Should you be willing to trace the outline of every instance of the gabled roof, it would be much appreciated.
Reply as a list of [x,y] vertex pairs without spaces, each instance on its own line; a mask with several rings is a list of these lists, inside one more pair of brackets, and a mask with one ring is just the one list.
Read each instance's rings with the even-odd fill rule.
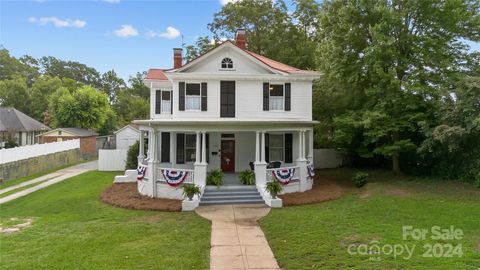
[[94,131],[82,128],[79,128],[72,127],[68,128],[58,128],[50,131],[46,133],[40,135],[40,136],[44,136],[57,131],[59,130],[64,131],[71,134],[75,135],[79,137],[86,137],[95,136],[99,135],[95,132]]
[[226,40],[208,50],[198,57],[186,63],[181,67],[177,69],[151,69],[148,71],[146,79],[163,80],[168,80],[165,71],[170,72],[177,72],[181,71],[190,66],[191,66],[200,61],[208,55],[210,55],[215,51],[220,48],[225,46],[228,44],[250,56],[253,60],[262,65],[278,73],[285,74],[290,74],[319,75],[316,71],[304,70],[290,66],[272,59],[265,57],[250,51],[239,47],[230,40]]
[[41,131],[50,130],[49,127],[30,117],[26,115],[20,111],[14,108],[10,107],[0,107],[0,131],[26,132],[33,131]]
[[115,131],[114,130],[114,134],[116,134],[121,131],[127,128],[130,128],[136,131],[140,132],[139,125],[131,123],[131,124],[126,125],[123,127]]

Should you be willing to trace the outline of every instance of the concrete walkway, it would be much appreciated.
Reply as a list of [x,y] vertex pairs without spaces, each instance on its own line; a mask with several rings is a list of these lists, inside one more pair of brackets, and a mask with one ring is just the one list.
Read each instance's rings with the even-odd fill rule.
[[202,206],[196,209],[197,214],[212,221],[211,247],[210,256],[210,269],[214,270],[221,269],[280,269],[276,260],[260,227],[256,221],[270,212],[270,208],[263,205],[256,205],[226,205]]
[[96,170],[98,162],[96,161],[92,161],[76,165],[63,169],[57,171],[22,183],[5,189],[1,190],[0,194],[22,187],[35,183],[46,181],[30,188],[17,192],[5,197],[0,198],[0,204],[19,198],[46,187],[57,183],[69,178],[91,170]]

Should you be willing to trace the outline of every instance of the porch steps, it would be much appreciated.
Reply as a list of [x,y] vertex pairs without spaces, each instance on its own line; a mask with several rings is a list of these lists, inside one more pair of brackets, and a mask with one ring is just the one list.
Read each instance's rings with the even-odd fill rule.
[[200,205],[215,205],[238,204],[261,204],[265,203],[259,192],[257,191],[256,186],[223,186],[217,189],[215,186],[207,186],[202,197],[200,201]]

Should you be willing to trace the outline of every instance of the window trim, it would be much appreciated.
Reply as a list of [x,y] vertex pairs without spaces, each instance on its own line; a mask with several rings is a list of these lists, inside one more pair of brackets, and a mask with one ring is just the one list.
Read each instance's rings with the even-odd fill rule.
[[[220,65],[220,69],[225,70],[234,70],[234,64],[233,60],[230,57],[226,56],[228,57],[224,57],[221,61]],[[229,64],[231,64],[231,67],[229,67]],[[226,61],[230,61],[231,62],[226,62]],[[222,66],[225,64],[225,67]]]
[[[274,112],[285,112],[285,84],[273,84],[269,83],[269,92],[268,91],[269,97],[268,95],[269,101],[269,111]],[[270,88],[274,85],[281,85],[282,87],[282,109],[280,110],[275,110],[270,107],[270,97],[271,97],[270,93],[272,90]],[[277,95],[276,97],[278,97]]]
[[[201,95],[202,91],[201,90],[201,83],[191,82],[193,83],[185,83],[185,111],[195,111],[193,112],[201,111],[202,106],[201,103],[202,96]],[[189,97],[198,97],[199,101],[200,100],[199,104],[199,108],[197,109],[188,109],[187,106],[187,98]],[[199,86],[199,95],[187,95],[187,89],[188,85],[192,85],[195,84]]]
[[[281,148],[282,150],[282,159],[280,161],[284,163],[285,163],[285,133],[269,133],[269,140],[268,144],[269,154],[269,158],[270,162],[274,161],[279,161],[272,159],[272,149],[277,149]],[[282,138],[282,147],[272,147],[271,144],[272,140],[271,139],[272,136],[281,136]]]

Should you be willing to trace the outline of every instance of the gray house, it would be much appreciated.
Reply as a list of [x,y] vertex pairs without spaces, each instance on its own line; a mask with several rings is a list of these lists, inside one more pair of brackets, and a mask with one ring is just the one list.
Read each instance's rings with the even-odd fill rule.
[[8,140],[12,140],[20,146],[24,145],[28,145],[36,143],[36,136],[51,129],[49,127],[30,117],[18,110],[14,108],[10,107],[0,107],[0,147],[1,149]]

